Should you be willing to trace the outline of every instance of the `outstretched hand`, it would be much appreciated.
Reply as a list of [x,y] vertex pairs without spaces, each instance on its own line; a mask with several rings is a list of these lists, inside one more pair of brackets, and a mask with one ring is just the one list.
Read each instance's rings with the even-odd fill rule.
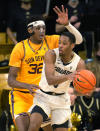
[[55,21],[58,22],[60,24],[64,25],[68,25],[69,23],[68,16],[68,12],[67,7],[65,10],[63,5],[62,4],[61,8],[62,6],[62,10],[61,10],[56,6],[53,8],[54,12],[58,15],[58,19]]
[[26,88],[30,91],[29,92],[33,97],[34,95],[35,94],[37,89],[39,89],[41,88],[37,85],[31,84],[33,85],[30,85]]

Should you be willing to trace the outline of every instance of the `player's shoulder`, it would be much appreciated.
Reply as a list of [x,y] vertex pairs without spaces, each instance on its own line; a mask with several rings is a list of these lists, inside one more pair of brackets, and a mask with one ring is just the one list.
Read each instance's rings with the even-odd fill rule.
[[15,47],[19,47],[23,46],[23,41],[18,42],[15,46]]
[[22,47],[26,45],[24,44],[28,44],[28,39],[24,39],[26,40],[23,40],[17,43],[16,46],[17,47]]
[[79,57],[79,64],[85,65],[85,63],[83,59],[77,54],[74,52],[74,54],[78,59]]
[[23,42],[22,41],[18,42],[15,46],[14,45],[13,52],[20,52],[18,51],[23,52],[24,48]]
[[85,66],[85,63],[83,59],[81,57],[79,62],[81,63],[79,64],[84,64]]
[[49,39],[59,39],[60,36],[55,34],[53,35],[47,35],[44,37],[48,40]]

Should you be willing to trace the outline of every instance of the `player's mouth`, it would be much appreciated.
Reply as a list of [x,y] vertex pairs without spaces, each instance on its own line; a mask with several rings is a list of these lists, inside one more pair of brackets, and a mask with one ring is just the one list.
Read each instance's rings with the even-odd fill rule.
[[45,35],[44,34],[40,34],[40,39],[43,39]]

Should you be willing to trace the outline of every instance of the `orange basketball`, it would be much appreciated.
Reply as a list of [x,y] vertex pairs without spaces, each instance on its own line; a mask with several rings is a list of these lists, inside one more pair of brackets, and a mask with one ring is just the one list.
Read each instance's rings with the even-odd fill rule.
[[85,94],[91,92],[95,89],[96,82],[96,78],[94,74],[92,74],[94,73],[89,70],[83,69],[85,70],[82,70],[77,73],[75,78],[73,82],[73,85],[76,91],[82,94]]

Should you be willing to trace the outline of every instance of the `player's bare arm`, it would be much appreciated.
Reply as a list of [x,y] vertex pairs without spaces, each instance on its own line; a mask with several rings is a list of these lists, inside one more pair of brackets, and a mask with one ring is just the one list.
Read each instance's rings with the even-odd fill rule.
[[44,58],[45,62],[45,72],[47,81],[49,85],[54,85],[59,84],[66,81],[67,80],[73,80],[75,76],[75,72],[68,75],[55,76],[55,64],[56,56],[53,50],[48,50],[50,51],[46,52],[45,59]]
[[83,59],[80,59],[80,60],[77,67],[77,71],[79,71],[83,69],[86,69],[86,67],[85,63]]
[[20,69],[21,68],[15,67],[10,67],[8,78],[8,82],[9,86],[11,86],[13,88],[19,88],[24,89],[28,89],[31,94],[34,93],[33,89],[39,89],[39,86],[32,84],[28,84],[20,82],[16,80],[17,74]]

